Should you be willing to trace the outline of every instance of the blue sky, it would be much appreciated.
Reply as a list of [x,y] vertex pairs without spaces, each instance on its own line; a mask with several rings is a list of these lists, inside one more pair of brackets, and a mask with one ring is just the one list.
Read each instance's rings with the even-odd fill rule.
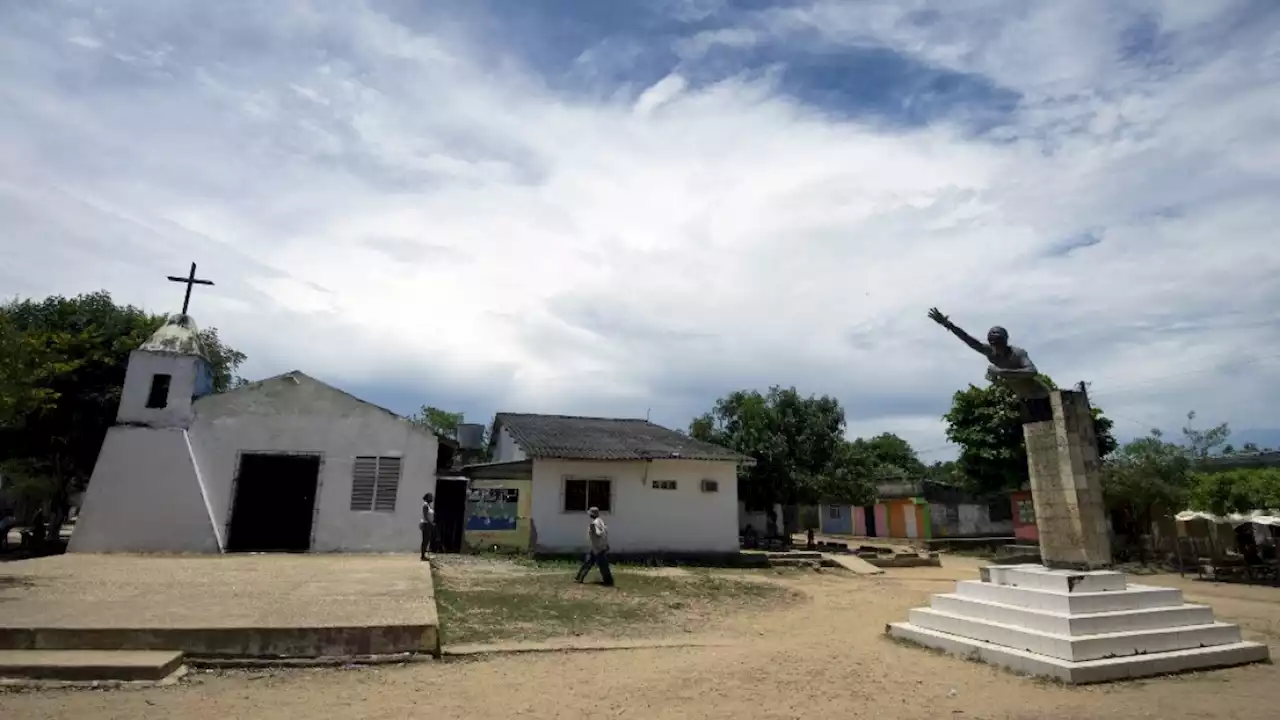
[[1186,412],[1242,429],[1280,428],[1280,242],[1280,136],[1275,132],[1280,81],[1280,8],[1265,1],[1120,0],[1115,2],[654,0],[231,2],[0,3],[0,288],[6,296],[110,290],[120,300],[173,311],[182,290],[162,280],[196,261],[217,286],[197,289],[192,314],[249,354],[248,377],[298,368],[402,412],[428,402],[484,420],[497,409],[651,417],[680,428],[728,390],[783,384],[841,399],[854,435],[898,431],[933,458],[948,456],[940,419],[954,390],[982,379],[983,361],[924,318],[935,304],[976,334],[1001,323],[1059,383],[1092,380],[1095,398],[1125,435],[1179,427]]

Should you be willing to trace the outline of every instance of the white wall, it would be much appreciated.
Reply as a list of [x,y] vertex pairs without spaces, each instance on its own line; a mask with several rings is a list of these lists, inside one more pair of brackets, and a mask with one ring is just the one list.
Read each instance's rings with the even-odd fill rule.
[[515,462],[527,459],[526,454],[514,440],[508,432],[506,426],[501,426],[499,430],[493,461],[494,462]]
[[[437,438],[386,412],[301,375],[296,383],[284,377],[230,392],[201,398],[195,404],[196,418],[191,431],[199,465],[210,493],[210,501],[215,519],[226,529],[232,504],[233,482],[240,453],[269,452],[315,452],[323,454],[312,551],[341,551],[410,552],[418,549],[421,495],[435,490],[435,470],[438,446]],[[359,455],[401,456],[402,472],[394,513],[350,511],[353,459]]]
[[68,549],[72,552],[144,552],[215,553],[220,551],[219,539],[201,488],[184,430],[118,426],[109,430],[98,457]]
[[[668,460],[599,462],[535,459],[533,466],[533,500],[532,513],[538,548],[550,552],[585,551],[589,545],[587,534],[588,519],[585,512],[565,513],[562,509],[562,483],[565,476],[584,478],[607,478],[613,481],[613,508],[604,517],[609,529],[610,546],[613,552],[734,552],[738,550],[738,513],[736,464],[731,461]],[[677,490],[659,490],[650,486],[653,480],[677,480]],[[708,493],[701,490],[702,479],[718,480],[719,492]]]
[[[130,356],[117,414],[117,423],[136,423],[159,427],[188,427],[192,416],[192,397],[195,387],[199,363],[205,362],[197,356],[134,350]],[[166,408],[146,408],[153,376],[157,374],[170,374],[171,378]]]

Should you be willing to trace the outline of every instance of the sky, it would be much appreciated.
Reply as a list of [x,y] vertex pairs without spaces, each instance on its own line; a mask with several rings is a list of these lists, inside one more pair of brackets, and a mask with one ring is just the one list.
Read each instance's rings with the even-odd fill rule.
[[930,460],[954,456],[941,418],[956,390],[984,381],[985,361],[926,318],[934,305],[976,336],[999,323],[1059,385],[1084,380],[1123,438],[1183,426],[1186,414],[1280,441],[1280,176],[1280,5],[1266,0],[969,0],[612,0],[94,1],[0,1],[0,295],[9,298],[109,290],[116,299],[162,313],[180,309],[183,287],[164,280],[194,263],[216,286],[195,288],[191,315],[249,356],[241,372],[252,380],[295,368],[402,413],[431,403],[483,423],[497,410],[640,417],[681,429],[730,390],[788,386],[841,400],[852,436],[898,432]]

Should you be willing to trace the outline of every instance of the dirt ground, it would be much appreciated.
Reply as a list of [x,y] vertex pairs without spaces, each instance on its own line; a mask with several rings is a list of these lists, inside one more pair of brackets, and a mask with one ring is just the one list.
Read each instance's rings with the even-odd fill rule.
[[[807,598],[774,611],[736,616],[709,623],[695,634],[733,640],[729,646],[510,656],[346,670],[308,670],[202,673],[176,687],[109,691],[34,691],[0,696],[0,718],[173,718],[177,720],[322,717],[329,718],[563,718],[586,717],[674,718],[1128,718],[1190,718],[1269,717],[1280,704],[1280,671],[1268,665],[1080,688],[1017,677],[990,667],[890,642],[881,636],[886,623],[905,619],[908,608],[926,603],[929,594],[949,590],[956,579],[976,578],[978,560],[948,557],[941,568],[894,569],[881,576],[861,577],[836,572],[783,574],[774,578]],[[1247,638],[1267,641],[1280,650],[1280,589],[1201,584],[1173,576],[1142,577],[1144,583],[1181,587],[1190,601],[1211,603],[1220,618],[1242,623]]]

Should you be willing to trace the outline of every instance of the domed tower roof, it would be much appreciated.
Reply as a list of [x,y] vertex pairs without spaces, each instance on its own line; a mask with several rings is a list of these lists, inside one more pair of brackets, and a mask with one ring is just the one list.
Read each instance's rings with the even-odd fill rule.
[[139,349],[152,352],[193,355],[208,359],[199,337],[199,332],[194,320],[187,314],[174,314],[167,317],[165,322]]

